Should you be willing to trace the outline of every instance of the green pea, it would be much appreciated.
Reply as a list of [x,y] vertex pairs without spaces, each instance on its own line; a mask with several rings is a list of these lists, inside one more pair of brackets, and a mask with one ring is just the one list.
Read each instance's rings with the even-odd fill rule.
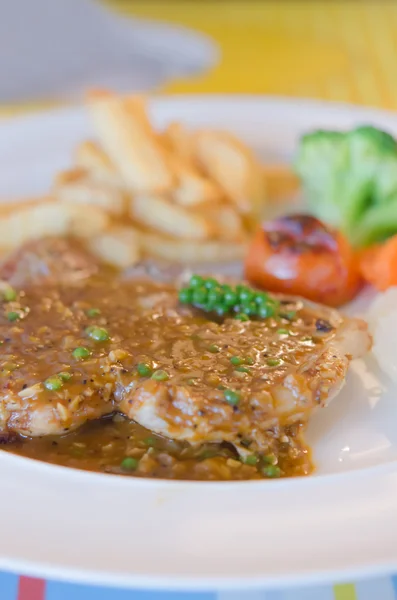
[[135,458],[131,457],[127,457],[122,460],[120,466],[123,470],[130,471],[136,470],[139,464],[139,460]]
[[152,437],[149,437],[145,439],[144,442],[146,445],[152,447],[156,445],[156,439]]
[[246,464],[251,466],[255,466],[257,464],[258,460],[257,456],[253,454],[254,455],[249,455],[244,458],[243,461]]
[[152,374],[151,378],[158,381],[165,381],[169,379],[169,374],[164,370],[157,370]]
[[209,278],[204,281],[204,283],[205,287],[209,290],[211,289],[220,287],[218,281],[212,278]]
[[222,305],[220,305],[215,308],[215,312],[216,312],[218,316],[225,316],[228,311],[226,307]]
[[92,318],[100,315],[101,313],[100,309],[96,308],[89,308],[88,310],[87,308],[86,315],[91,318]]
[[258,310],[258,308],[256,304],[253,301],[245,303],[241,306],[241,312],[249,316],[253,316],[257,314]]
[[190,278],[189,285],[192,288],[202,287],[204,283],[204,279],[200,276],[198,275],[194,275]]
[[279,329],[278,329],[276,333],[280,335],[289,335],[289,330],[287,329],[281,328]]
[[63,372],[58,373],[58,377],[63,381],[68,381],[72,378],[72,374],[68,372],[65,371]]
[[137,371],[140,376],[144,377],[148,377],[152,374],[152,370],[150,366],[146,363],[138,363],[137,366]]
[[92,339],[96,341],[105,341],[109,340],[109,334],[107,330],[105,328],[93,326],[91,326],[85,329],[88,336]]
[[240,302],[246,303],[251,301],[253,299],[254,295],[252,291],[248,288],[243,286],[240,290],[239,289],[238,295]]
[[192,302],[192,298],[193,294],[191,289],[187,288],[182,288],[179,292],[178,296],[179,300],[182,304],[188,304]]
[[6,361],[3,365],[3,367],[1,370],[2,374],[8,374],[13,371],[17,369],[19,365],[15,363]]
[[237,405],[240,399],[240,395],[239,393],[229,389],[225,389],[227,390],[224,390],[224,396],[226,401],[231,405]]
[[7,317],[8,321],[13,322],[14,322],[20,319],[20,315],[18,312],[12,311],[7,313]]
[[200,454],[199,459],[204,460],[208,459],[213,458],[219,454],[214,450],[205,450]]
[[228,290],[224,291],[224,295],[223,300],[224,304],[228,307],[232,307],[237,304],[238,298],[238,297],[236,293],[231,288]]
[[296,316],[297,312],[293,310],[285,312],[281,313],[280,312],[280,316],[290,321],[294,319]]
[[193,294],[192,297],[193,303],[197,305],[202,305],[206,303],[207,301],[208,293],[205,287],[201,287],[199,288],[194,288]]
[[61,389],[63,385],[63,383],[60,377],[56,376],[52,376],[52,377],[47,378],[44,383],[44,385],[48,390],[53,391],[57,391]]
[[251,357],[246,357],[244,361],[245,363],[246,364],[251,365],[251,366],[255,364],[255,360]]
[[226,284],[223,284],[220,286],[222,291],[224,294],[228,293],[232,293],[234,291],[232,287],[231,286]]
[[273,367],[278,366],[280,363],[281,362],[280,359],[274,358],[270,358],[266,361],[268,366]]
[[281,475],[281,469],[276,465],[269,465],[265,467],[264,467],[262,471],[266,478],[279,478]]
[[262,461],[267,464],[274,465],[276,465],[278,461],[278,460],[275,454],[274,453],[270,453],[270,454],[262,456]]
[[72,354],[75,359],[80,360],[84,360],[84,359],[89,357],[91,353],[89,352],[91,351],[84,347],[77,347],[77,348],[73,350]]
[[267,303],[269,299],[269,297],[267,294],[259,292],[260,293],[256,293],[254,299],[255,303],[259,305],[262,305]]
[[209,290],[207,299],[208,303],[209,304],[215,307],[223,301],[223,292],[218,288],[213,287]]
[[239,366],[237,365],[242,365],[244,361],[245,360],[240,357],[236,356],[232,356],[230,359],[230,362],[234,365]]
[[10,286],[11,287],[7,287],[3,292],[3,298],[6,302],[10,302],[16,300],[17,296],[17,292]]
[[212,344],[208,347],[208,351],[212,353],[218,353],[220,352],[220,348],[216,344]]
[[250,369],[247,367],[241,366],[237,366],[234,371],[241,372],[249,374],[251,373]]
[[270,304],[269,303],[261,305],[258,308],[258,316],[263,319],[268,318],[274,315],[275,313],[274,307]]

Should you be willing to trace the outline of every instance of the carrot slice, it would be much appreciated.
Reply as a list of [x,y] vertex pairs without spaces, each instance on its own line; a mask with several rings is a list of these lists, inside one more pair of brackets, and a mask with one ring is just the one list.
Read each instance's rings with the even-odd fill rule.
[[361,252],[359,256],[359,269],[364,280],[371,284],[381,292],[393,286],[397,286],[397,234],[381,245],[376,245],[368,248]]

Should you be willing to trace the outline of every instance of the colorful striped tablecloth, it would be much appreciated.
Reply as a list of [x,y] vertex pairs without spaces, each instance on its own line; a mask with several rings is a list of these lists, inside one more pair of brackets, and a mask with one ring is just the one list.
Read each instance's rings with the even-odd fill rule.
[[83,585],[39,580],[0,572],[0,600],[7,600],[397,600],[397,577],[385,577],[352,584],[307,587],[296,589],[266,591],[194,592],[187,592],[128,590],[87,586]]

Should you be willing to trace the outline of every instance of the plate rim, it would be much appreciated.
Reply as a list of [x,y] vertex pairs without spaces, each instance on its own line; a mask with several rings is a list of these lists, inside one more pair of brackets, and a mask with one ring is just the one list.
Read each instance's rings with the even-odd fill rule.
[[[176,579],[171,575],[146,575],[91,571],[81,567],[76,568],[48,565],[32,560],[10,559],[3,555],[0,544],[0,567],[12,572],[21,571],[30,575],[77,581],[87,583],[100,583],[117,587],[130,587],[160,589],[164,587],[187,590],[236,589],[236,585],[241,585],[246,589],[285,588],[298,585],[339,581],[344,582],[353,577],[361,579],[388,573],[397,569],[397,547],[392,558],[387,562],[352,567],[324,568],[310,573],[306,572],[279,575],[273,577],[269,574],[255,577],[232,573],[228,576],[216,577],[208,575],[204,577],[187,576]],[[389,110],[346,103],[338,103],[321,100],[269,95],[232,94],[169,94],[155,96],[151,101],[154,107],[191,103],[220,105],[226,103],[233,108],[249,103],[257,105],[262,104],[264,109],[273,106],[292,109],[298,104],[312,110],[354,111],[358,118],[392,120],[397,128],[397,113]],[[0,117],[0,131],[5,128],[12,132],[14,127],[24,127],[30,123],[34,126],[43,121],[61,121],[67,118],[78,117],[84,113],[84,108],[80,105],[38,110],[31,114]],[[397,472],[397,459],[386,464],[358,469],[348,473],[338,473],[314,476],[299,482],[303,487],[321,486],[324,479],[329,480],[364,477],[375,473],[383,479],[393,479]],[[167,486],[182,488],[189,487],[221,488],[232,487],[256,488],[264,483],[250,482],[229,483],[225,482],[167,482]],[[274,488],[289,487],[289,480],[266,483]],[[60,467],[73,477],[73,473],[79,473],[79,476],[87,476],[87,472]],[[157,487],[157,481],[144,481],[144,486],[153,489]],[[60,468],[43,462],[51,475],[52,470]],[[12,457],[22,461],[40,462],[22,457]],[[89,478],[107,477],[102,475],[88,473]],[[397,500],[397,484],[392,492]],[[0,459],[0,472],[3,461]]]

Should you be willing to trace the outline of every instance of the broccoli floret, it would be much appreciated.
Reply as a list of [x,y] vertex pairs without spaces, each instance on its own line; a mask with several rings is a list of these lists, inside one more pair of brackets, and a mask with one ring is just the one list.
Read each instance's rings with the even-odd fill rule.
[[341,229],[355,246],[364,246],[383,239],[397,232],[397,142],[391,135],[371,126],[362,126],[347,132],[317,131],[306,135],[301,138],[295,166],[300,177],[312,211],[322,220]]

